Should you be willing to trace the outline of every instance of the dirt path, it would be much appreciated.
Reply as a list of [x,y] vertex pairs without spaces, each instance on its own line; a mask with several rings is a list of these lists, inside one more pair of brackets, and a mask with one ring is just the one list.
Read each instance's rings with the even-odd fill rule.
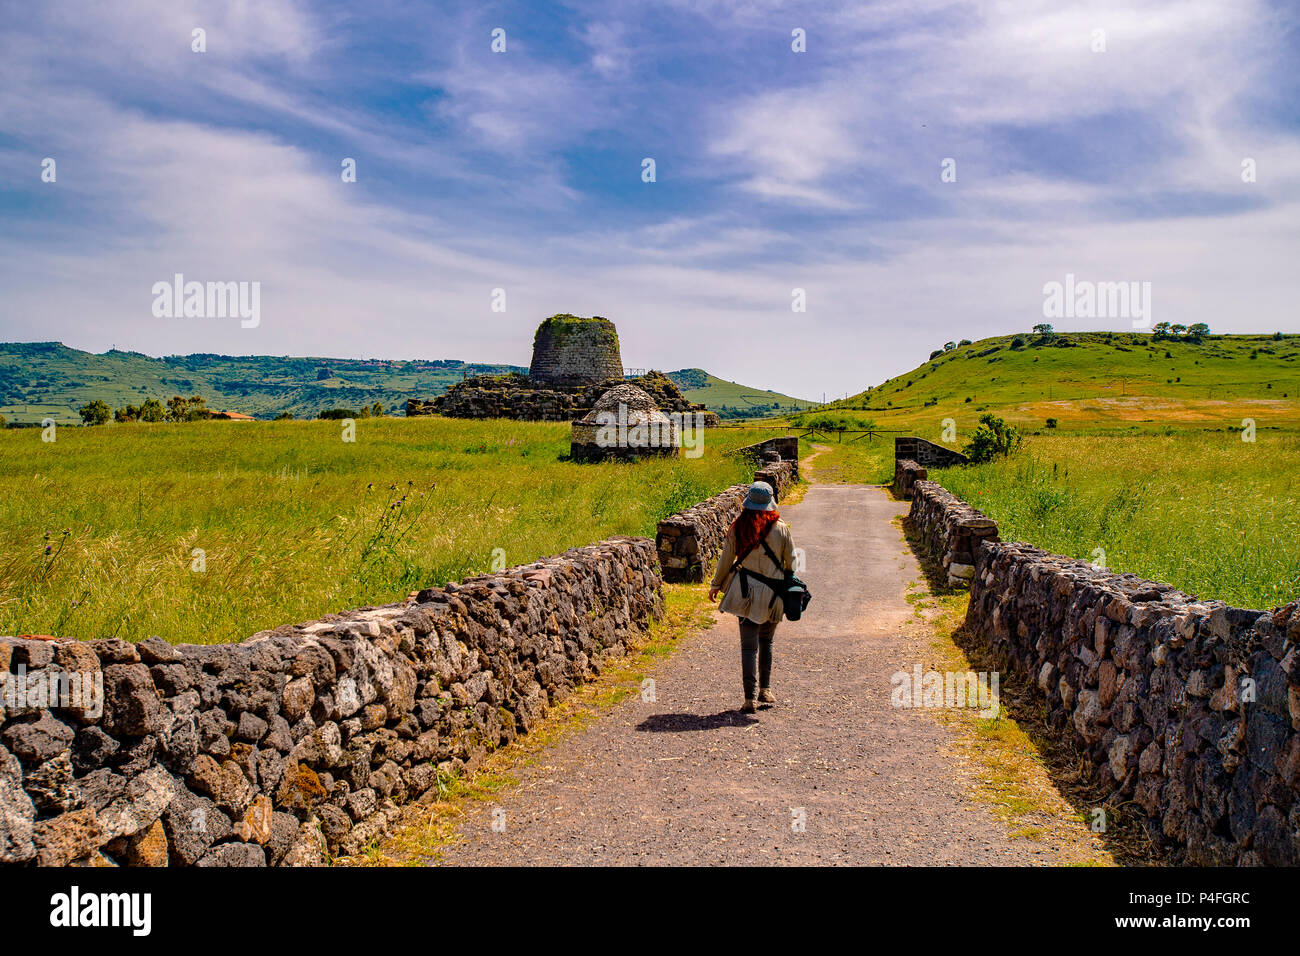
[[906,508],[875,487],[815,485],[784,513],[807,556],[806,578],[815,597],[805,621],[781,623],[776,638],[773,688],[779,703],[752,716],[740,715],[739,641],[734,617],[687,640],[654,670],[656,702],[633,696],[520,772],[520,786],[502,794],[496,804],[474,806],[460,827],[462,840],[445,848],[444,864],[983,864],[1058,863],[1065,859],[1049,844],[1011,837],[987,809],[967,796],[966,770],[951,752],[952,733],[926,712],[890,706],[891,674],[922,661],[926,637],[903,594],[922,574],[892,519]]

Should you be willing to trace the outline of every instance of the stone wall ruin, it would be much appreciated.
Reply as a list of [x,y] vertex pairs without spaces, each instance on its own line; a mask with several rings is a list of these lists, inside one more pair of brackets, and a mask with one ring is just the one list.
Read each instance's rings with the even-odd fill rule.
[[[1236,608],[1219,601],[1201,601],[1168,585],[1116,573],[1023,544],[969,538],[975,561],[966,626],[1010,673],[1019,675],[1046,703],[1048,725],[1074,743],[1089,777],[1108,792],[1104,804],[1137,812],[1147,833],[1175,862],[1212,865],[1300,865],[1300,600],[1268,612]],[[974,510],[934,482],[917,481],[909,519],[933,557],[966,549],[960,536]]]

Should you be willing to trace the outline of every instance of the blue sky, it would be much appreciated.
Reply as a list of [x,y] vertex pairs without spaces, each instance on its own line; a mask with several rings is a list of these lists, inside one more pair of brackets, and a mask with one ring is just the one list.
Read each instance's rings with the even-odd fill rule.
[[[1293,5],[1252,0],[1154,0],[1144,3],[1009,2],[746,3],[482,3],[124,0],[110,4],[48,2],[7,9],[0,51],[0,340],[50,340],[86,349],[446,358],[527,364],[534,325],[556,311],[606,315],[618,324],[628,367],[703,367],[724,377],[808,397],[850,393],[913,366],[946,341],[1023,330],[1042,320],[1043,284],[1064,278],[1151,281],[1154,321],[1207,322],[1215,331],[1297,331],[1300,173],[1300,16]],[[154,318],[151,287],[180,271],[187,279],[261,282],[262,321]],[[1092,319],[1071,327],[1128,329],[1128,320]],[[357,160],[357,183],[341,181],[342,158]],[[793,288],[806,289],[807,312],[790,311]],[[41,182],[43,158],[56,159],[57,182]],[[940,181],[943,159],[956,159],[957,182]],[[657,182],[641,181],[643,158],[655,158]],[[206,30],[206,53],[191,51],[193,29]],[[1255,159],[1257,181],[1242,182],[1242,159]],[[793,29],[806,31],[806,53],[790,49]],[[493,29],[505,29],[506,52],[491,51]],[[506,290],[506,312],[490,310],[495,288]]]

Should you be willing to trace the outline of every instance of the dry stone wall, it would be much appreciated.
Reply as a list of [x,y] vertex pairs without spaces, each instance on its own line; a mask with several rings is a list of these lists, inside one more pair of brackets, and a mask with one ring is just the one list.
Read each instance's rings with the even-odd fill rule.
[[[659,522],[657,527],[656,544],[664,581],[675,583],[702,582],[723,546],[727,530],[740,511],[748,485],[735,485],[709,499]],[[761,465],[755,472],[754,481],[764,481],[773,487],[778,503],[798,478],[798,437],[787,436],[738,449],[738,453],[760,460]],[[776,458],[783,453],[791,458]]]
[[928,470],[915,461],[907,459],[896,459],[893,489],[896,495],[906,500],[912,499],[914,486],[917,481],[928,479]]
[[[328,854],[355,854],[384,833],[399,814],[399,804],[429,791],[440,774],[472,768],[493,748],[530,729],[546,710],[599,671],[606,657],[622,655],[662,609],[662,593],[653,544],[647,539],[617,538],[506,571],[420,592],[412,600],[262,632],[237,645],[171,645],[157,637],[134,645],[120,640],[66,641],[0,639],[0,862],[11,864],[262,866],[320,864]],[[99,707],[87,689],[102,686]]]
[[983,541],[999,541],[997,523],[952,494],[935,481],[916,480],[912,487],[912,503],[909,514],[910,524],[921,537],[931,555],[935,557],[950,587],[966,587],[974,576],[976,555]]
[[895,441],[895,459],[905,459],[914,461],[924,467],[943,467],[967,463],[968,459],[956,450],[915,437],[897,437]]
[[738,453],[749,455],[757,461],[763,460],[768,456],[775,454],[778,460],[793,462],[796,480],[798,475],[799,441],[798,436],[792,435],[787,435],[769,439],[738,449]]
[[[970,538],[976,559],[966,625],[990,647],[1006,671],[1022,675],[1046,702],[1049,724],[1072,741],[1085,757],[1084,770],[1108,791],[1105,804],[1138,813],[1150,836],[1178,862],[1214,865],[1300,865],[1300,601],[1269,612],[1235,608],[1218,601],[1201,601],[1168,585],[1105,570],[1027,545]],[[913,499],[912,516],[933,555],[955,553],[966,546],[950,536],[960,534],[973,509],[932,482],[920,481]]]
[[659,522],[657,526],[656,544],[664,582],[703,582],[706,573],[722,548],[728,527],[740,512],[747,489],[747,485],[735,485],[703,502]]

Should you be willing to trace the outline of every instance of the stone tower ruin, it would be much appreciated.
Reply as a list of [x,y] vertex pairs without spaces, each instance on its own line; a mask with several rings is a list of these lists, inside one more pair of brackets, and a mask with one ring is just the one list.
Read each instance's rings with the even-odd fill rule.
[[577,386],[596,384],[611,379],[622,379],[624,374],[616,328],[608,319],[597,316],[587,318],[566,314],[558,314],[546,319],[538,328],[535,334],[529,377],[533,383],[540,385]]

